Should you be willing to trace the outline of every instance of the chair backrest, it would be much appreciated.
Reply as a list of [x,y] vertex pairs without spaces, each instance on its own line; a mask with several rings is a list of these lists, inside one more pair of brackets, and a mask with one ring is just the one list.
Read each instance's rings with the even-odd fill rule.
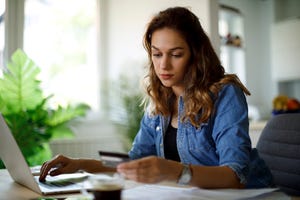
[[261,157],[263,158],[270,169],[274,179],[274,183],[283,191],[289,194],[294,195],[300,195],[300,113],[294,113],[292,114],[283,114],[277,115],[271,118],[263,130],[257,144],[257,149]]

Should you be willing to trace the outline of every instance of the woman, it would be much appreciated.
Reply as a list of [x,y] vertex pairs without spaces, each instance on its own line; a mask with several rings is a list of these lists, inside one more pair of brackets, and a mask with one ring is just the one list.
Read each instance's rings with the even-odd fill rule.
[[197,17],[187,9],[182,7],[176,7],[167,9],[157,14],[150,22],[144,36],[144,45],[149,57],[149,70],[145,80],[146,88],[149,98],[149,104],[141,122],[140,128],[129,154],[132,161],[120,164],[114,169],[103,166],[101,161],[86,159],[73,159],[60,155],[42,165],[40,180],[43,181],[50,170],[50,175],[74,172],[80,169],[90,172],[98,172],[117,171],[129,179],[147,183],[154,183],[166,180],[206,188],[227,188],[266,187],[271,185],[272,177],[268,169],[255,150],[251,148],[251,143],[248,133],[249,124],[246,98],[244,94],[251,95],[235,75],[225,73],[215,52]]

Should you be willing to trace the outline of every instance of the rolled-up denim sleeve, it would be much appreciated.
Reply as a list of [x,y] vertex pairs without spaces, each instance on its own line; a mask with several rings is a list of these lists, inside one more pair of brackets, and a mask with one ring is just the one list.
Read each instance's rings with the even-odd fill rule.
[[213,137],[215,141],[216,145],[216,152],[219,157],[219,166],[227,166],[231,168],[236,174],[242,184],[246,184],[249,171],[250,158],[251,146],[251,141],[249,135],[249,130],[248,109],[246,99],[244,94],[241,89],[235,86],[231,85],[226,85],[223,89],[219,94],[218,98],[215,103],[216,107],[213,130]]

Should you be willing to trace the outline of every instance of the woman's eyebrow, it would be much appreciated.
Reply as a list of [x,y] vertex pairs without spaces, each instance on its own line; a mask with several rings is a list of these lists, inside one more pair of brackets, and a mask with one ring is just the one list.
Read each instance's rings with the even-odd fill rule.
[[[178,46],[180,47],[174,47],[168,50],[172,51],[177,50],[181,50],[185,48]],[[161,50],[153,45],[150,47],[156,50]]]

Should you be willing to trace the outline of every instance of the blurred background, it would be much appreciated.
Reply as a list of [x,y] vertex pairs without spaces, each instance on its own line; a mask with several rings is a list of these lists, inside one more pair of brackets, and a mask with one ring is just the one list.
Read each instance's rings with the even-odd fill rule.
[[50,103],[53,107],[70,103],[83,102],[92,107],[85,118],[75,121],[72,126],[76,137],[69,139],[58,139],[51,142],[53,154],[61,153],[76,157],[89,157],[98,158],[97,150],[127,151],[136,132],[142,112],[140,105],[140,100],[143,93],[140,82],[144,75],[147,62],[147,56],[142,44],[142,39],[147,23],[155,13],[168,7],[177,6],[189,7],[199,18],[204,28],[211,40],[216,51],[220,56],[223,65],[228,73],[236,73],[252,93],[247,99],[249,105],[250,133],[254,147],[265,122],[272,116],[273,100],[277,95],[286,95],[300,100],[300,65],[297,59],[300,55],[300,1],[296,0],[121,0],[90,0],[86,1],[76,0],[0,0],[0,66],[2,70],[6,68],[11,56],[16,49],[21,48],[41,69],[40,78],[45,95],[55,94]]

